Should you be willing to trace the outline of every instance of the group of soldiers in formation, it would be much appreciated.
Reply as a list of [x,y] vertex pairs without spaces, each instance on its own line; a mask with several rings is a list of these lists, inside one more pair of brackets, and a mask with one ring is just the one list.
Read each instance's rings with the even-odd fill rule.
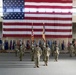
[[[35,67],[39,68],[39,64],[41,55],[42,55],[45,67],[46,66],[48,65],[49,57],[50,55],[54,56],[56,62],[57,60],[58,62],[58,57],[60,52],[59,49],[60,51],[58,44],[54,42],[54,44],[53,42],[51,49],[48,44],[49,43],[44,42],[43,45],[36,44],[35,45],[33,41],[31,44],[30,50],[31,54],[31,61],[34,61],[35,63]],[[22,57],[23,57],[26,49],[23,43],[19,46],[17,45],[15,45],[15,53],[17,57],[18,51],[19,53],[19,57],[21,62],[22,61]],[[70,57],[71,57],[75,54],[76,57],[76,45],[71,43],[69,44],[68,45],[68,49],[67,47]]]
[[[51,50],[51,49],[47,43],[45,41],[43,45],[43,46],[38,45],[40,44],[34,44],[34,42],[31,43],[30,51],[31,53],[30,52],[31,56],[31,61],[34,61],[35,63],[35,67],[39,68],[39,64],[41,55],[42,55],[44,63],[44,66],[47,66],[48,64],[50,54],[51,54],[53,55],[54,53],[55,61],[58,61],[59,51],[59,46],[58,48],[57,44],[53,44],[52,49],[54,50]],[[15,55],[17,56],[19,52],[19,54],[20,61],[22,61],[22,57],[23,57],[26,49],[23,43],[19,46],[16,44],[15,47]],[[52,53],[52,51],[53,51],[53,52]]]

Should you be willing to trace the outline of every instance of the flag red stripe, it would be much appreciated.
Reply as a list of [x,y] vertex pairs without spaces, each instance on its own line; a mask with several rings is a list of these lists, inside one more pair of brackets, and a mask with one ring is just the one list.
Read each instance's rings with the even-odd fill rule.
[[[13,34],[3,34],[3,37],[19,37],[26,38],[24,37],[29,38],[30,38],[30,35],[25,34],[27,35],[24,34],[22,35],[20,34],[15,34],[17,35]],[[49,37],[54,38],[72,38],[72,35],[47,35],[46,38],[51,38]],[[34,38],[42,38],[42,35],[34,35]]]
[[25,0],[25,2],[53,2],[60,3],[58,2],[67,3],[72,3],[72,0]]
[[[72,26],[72,24],[60,24],[48,23],[43,23],[45,24],[41,23],[34,23],[33,22],[33,26],[44,26],[42,25],[49,26]],[[20,25],[25,26],[31,26],[32,24],[32,23],[21,23],[15,22],[17,23],[3,23],[3,26],[13,26],[11,25],[16,26],[22,26]]]
[[30,20],[72,20],[72,18],[53,18],[49,17],[51,18],[47,17],[25,17],[25,19]]
[[59,9],[57,8],[66,9],[72,9],[72,6],[47,6],[49,5],[45,6],[42,6],[38,5],[40,6],[30,5],[25,5],[25,8],[50,8],[55,9],[55,8]]

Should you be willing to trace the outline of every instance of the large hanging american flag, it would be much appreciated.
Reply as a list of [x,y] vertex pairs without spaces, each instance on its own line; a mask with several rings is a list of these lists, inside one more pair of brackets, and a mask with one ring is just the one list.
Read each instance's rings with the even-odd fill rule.
[[43,29],[43,23],[45,26],[45,32],[46,38],[72,38],[72,0],[3,0],[3,10],[4,8],[3,16],[4,14],[3,21],[3,37],[29,37],[31,36],[32,28],[32,24],[33,22],[34,37],[38,37],[40,38],[42,37]]

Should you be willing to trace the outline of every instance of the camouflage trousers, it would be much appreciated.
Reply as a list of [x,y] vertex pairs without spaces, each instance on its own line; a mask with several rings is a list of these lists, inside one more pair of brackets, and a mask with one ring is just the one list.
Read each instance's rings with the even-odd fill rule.
[[58,56],[60,55],[56,54],[53,56],[55,57],[55,61],[58,61]]
[[31,61],[34,61],[34,55],[31,55]]
[[22,61],[23,55],[21,52],[19,55],[20,61]]
[[70,57],[74,56],[73,55],[73,52],[72,51],[68,52],[70,53]]
[[75,57],[76,55],[76,51],[74,51]]
[[15,50],[15,56],[18,56],[18,52],[19,51]]
[[42,55],[43,58],[43,61],[45,61],[45,55],[43,53],[43,57]]
[[36,68],[37,67],[39,67],[40,57],[35,57],[37,58],[34,58]]
[[54,54],[54,50],[52,50],[51,53],[52,57]]
[[44,60],[46,67],[49,59],[49,56],[45,56]]

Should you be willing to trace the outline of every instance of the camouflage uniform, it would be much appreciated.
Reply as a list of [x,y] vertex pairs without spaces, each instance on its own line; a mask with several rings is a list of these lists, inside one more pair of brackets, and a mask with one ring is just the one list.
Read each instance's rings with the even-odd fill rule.
[[44,49],[44,59],[45,65],[46,67],[49,59],[50,53],[50,49],[47,44],[45,51]]
[[42,53],[41,49],[37,44],[36,48],[35,46],[34,55],[35,67],[38,67],[39,69],[39,65],[40,57]]
[[20,61],[22,61],[23,53],[24,55],[23,51],[23,48],[24,47],[20,46],[19,55]]
[[56,50],[54,52],[55,61],[58,61],[59,52],[59,48],[60,47],[56,46]]
[[73,55],[74,50],[74,46],[72,44],[69,48],[70,57],[74,56]]
[[55,45],[56,44],[52,43],[51,55],[53,56],[54,55]]
[[17,43],[15,46],[15,56],[18,56],[19,49],[18,48]]
[[44,44],[42,52],[43,61],[45,61],[45,53],[44,53],[46,49],[46,46]]
[[3,39],[2,46],[2,50],[4,50],[4,41]]
[[69,43],[68,48],[68,52],[70,52],[70,49],[71,47]]
[[76,57],[76,44],[74,47],[74,52]]
[[24,44],[20,45],[22,46],[23,56],[24,56],[26,48],[25,48]]
[[33,44],[32,43],[31,50],[31,61],[34,61],[34,50],[35,48]]

